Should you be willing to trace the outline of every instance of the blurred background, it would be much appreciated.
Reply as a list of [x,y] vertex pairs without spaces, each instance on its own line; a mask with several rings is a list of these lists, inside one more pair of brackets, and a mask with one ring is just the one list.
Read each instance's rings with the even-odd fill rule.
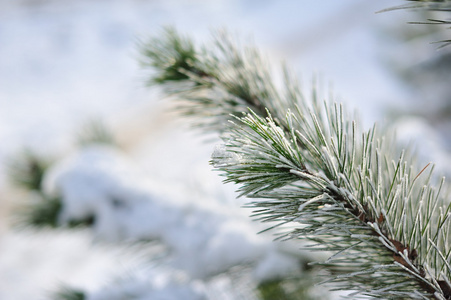
[[[70,1],[36,0],[0,1],[0,299],[47,299],[63,286],[73,286],[88,299],[271,299],[274,289],[290,300],[290,285],[279,278],[292,278],[296,282],[303,276],[290,269],[274,270],[274,264],[289,263],[294,256],[296,246],[280,246],[272,253],[271,236],[254,241],[253,232],[261,229],[248,218],[250,212],[239,208],[246,200],[235,200],[234,186],[224,185],[208,164],[214,142],[207,142],[172,111],[170,101],[164,101],[158,88],[145,88],[146,72],[139,68],[137,42],[161,34],[163,27],[170,25],[202,42],[210,39],[212,30],[224,28],[246,40],[251,40],[275,63],[283,61],[299,75],[307,90],[314,74],[319,76],[325,88],[333,90],[337,100],[360,112],[365,127],[376,122],[396,127],[404,141],[416,143],[422,160],[437,162],[441,172],[449,173],[450,121],[450,50],[430,43],[446,38],[447,31],[438,26],[408,25],[407,21],[424,21],[429,13],[402,10],[375,14],[380,10],[402,4],[404,1],[332,0],[315,1],[231,0],[89,0]],[[73,206],[65,211],[66,220],[59,214],[56,226],[37,226],[38,221],[24,228],[15,223],[21,211],[38,198],[59,197],[59,202],[101,198],[119,184],[116,195],[133,194],[127,205],[137,223],[122,215],[105,215],[107,208]],[[228,245],[227,238],[232,238],[232,245],[246,244],[249,255],[241,258],[225,250],[208,252],[212,261],[229,260],[227,264],[219,264],[210,270],[185,264],[197,250],[186,245],[200,238],[196,247]],[[277,284],[261,287],[267,273],[280,271]],[[137,215],[136,209],[147,196],[155,206],[145,206],[149,214]],[[72,219],[82,220],[88,228],[57,226]],[[21,179],[38,177],[38,185],[19,188]],[[116,281],[124,282],[122,291],[103,293]],[[174,217],[174,223],[156,223],[160,214]],[[228,210],[215,221],[207,219],[209,210],[213,215],[224,208]],[[247,287],[236,288],[237,282],[256,282],[257,290]],[[31,175],[31,165],[42,171],[40,175]],[[314,290],[307,297],[327,297]],[[171,228],[176,234],[159,232],[160,228]],[[303,254],[296,258],[306,262],[313,258]],[[138,296],[119,297],[125,290]],[[193,259],[200,265],[208,265],[210,261]],[[109,144],[93,149],[86,145],[91,144]],[[252,269],[248,278],[240,268]],[[97,183],[103,187],[83,192]],[[219,231],[224,237],[211,242]],[[123,204],[109,201],[117,210]],[[49,190],[41,192],[43,181]],[[126,227],[128,234],[116,234]],[[232,224],[244,224],[236,230]],[[96,221],[87,221],[87,214]],[[308,281],[307,290],[314,285]]]

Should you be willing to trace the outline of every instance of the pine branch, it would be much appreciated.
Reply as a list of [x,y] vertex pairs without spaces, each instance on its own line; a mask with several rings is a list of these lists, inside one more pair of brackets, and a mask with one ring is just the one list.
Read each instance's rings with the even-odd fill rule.
[[[251,47],[242,47],[236,46],[232,38],[224,32],[217,33],[217,37],[212,46],[216,51],[209,51],[205,46],[198,50],[192,41],[180,35],[173,29],[167,28],[164,33],[165,39],[155,38],[139,44],[142,56],[141,63],[144,68],[151,69],[157,73],[148,81],[149,85],[162,84],[165,88],[165,92],[170,95],[184,94],[179,108],[182,114],[197,117],[194,125],[214,131],[225,132],[227,127],[223,125],[229,120],[230,114],[238,114],[246,112],[250,108],[260,115],[266,115],[266,109],[275,112],[282,111],[293,103],[290,99],[300,98],[301,92],[294,87],[287,90],[287,95],[280,95],[275,85],[271,79],[272,70],[266,64],[257,50]],[[286,70],[284,84],[288,86],[292,81],[289,74]],[[285,119],[284,115],[272,114],[276,118]]]
[[[323,263],[332,272],[330,280],[339,288],[357,290],[356,294],[385,299],[451,299],[451,280],[449,231],[450,225],[450,208],[443,180],[436,187],[431,168],[418,165],[408,151],[401,151],[392,135],[373,128],[362,133],[357,123],[351,119],[341,105],[325,102],[324,107],[318,104],[316,89],[312,91],[312,98],[308,102],[291,76],[286,76],[282,88],[278,88],[267,64],[253,48],[240,48],[224,35],[218,36],[212,49],[196,50],[190,40],[180,37],[172,30],[168,30],[165,37],[141,45],[145,65],[158,69],[154,82],[165,85],[168,93],[177,95],[185,101],[181,109],[185,114],[202,118],[195,124],[223,133],[224,144],[216,149],[212,157],[212,164],[226,175],[226,182],[237,182],[241,196],[257,199],[248,205],[255,208],[254,217],[263,222],[276,223],[271,228],[283,225],[289,229],[282,238],[303,238],[312,241],[310,249],[336,253]],[[190,61],[180,61],[183,52],[179,46],[184,43],[190,51]],[[168,76],[175,70],[184,76]],[[234,121],[225,126],[223,121],[231,119],[232,114]]]
[[[447,14],[449,18],[451,11],[451,0],[407,0],[414,3],[411,3],[397,6],[382,10],[379,12],[384,12],[403,9],[428,11],[435,12],[441,12]],[[434,25],[451,25],[451,20],[433,19],[427,19],[426,21],[418,22],[409,22],[409,24]],[[447,39],[434,42],[440,44],[439,49],[447,46],[451,44],[451,39]],[[451,29],[451,26],[446,28]]]
[[406,4],[393,7],[382,10],[379,12],[382,12],[401,9],[423,9],[431,11],[443,11],[447,12],[451,10],[451,1],[449,0],[406,0],[413,3]]

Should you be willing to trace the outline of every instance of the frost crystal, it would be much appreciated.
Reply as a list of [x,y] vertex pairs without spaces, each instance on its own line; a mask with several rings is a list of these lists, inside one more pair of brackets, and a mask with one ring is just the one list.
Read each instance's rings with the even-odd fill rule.
[[212,159],[212,163],[215,168],[225,167],[226,166],[230,166],[242,163],[243,159],[242,156],[237,153],[233,152],[227,150],[227,146],[224,144],[219,144],[215,146],[215,148],[211,157]]

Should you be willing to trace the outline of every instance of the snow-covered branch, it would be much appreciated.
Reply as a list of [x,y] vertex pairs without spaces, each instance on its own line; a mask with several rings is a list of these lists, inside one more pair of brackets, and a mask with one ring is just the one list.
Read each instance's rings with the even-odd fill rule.
[[[285,238],[305,238],[312,241],[311,249],[335,252],[325,263],[331,271],[331,281],[341,288],[356,290],[356,294],[386,299],[451,299],[450,236],[450,207],[444,182],[436,179],[428,165],[420,167],[409,152],[400,148],[392,134],[373,128],[364,133],[341,105],[326,101],[321,105],[315,88],[309,101],[291,76],[286,76],[282,88],[278,88],[272,72],[256,50],[238,47],[223,35],[218,37],[211,48],[205,47],[200,52],[185,38],[190,47],[190,60],[182,63],[183,56],[175,45],[180,45],[182,39],[171,29],[162,37],[142,45],[145,64],[157,69],[158,83],[166,85],[168,92],[177,94],[184,102],[183,111],[200,119],[197,124],[222,133],[224,145],[215,150],[212,160],[213,165],[225,174],[226,180],[239,184],[241,195],[257,199],[249,204],[255,208],[255,216],[262,220],[288,225]],[[175,78],[164,74],[175,68],[182,76]],[[154,57],[164,57],[164,63],[160,60]],[[226,125],[224,121],[234,119]]]

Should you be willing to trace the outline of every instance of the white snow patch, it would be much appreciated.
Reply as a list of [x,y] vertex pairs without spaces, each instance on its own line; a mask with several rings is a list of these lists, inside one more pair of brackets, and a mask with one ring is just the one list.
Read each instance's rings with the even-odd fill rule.
[[162,286],[157,286],[148,280],[136,280],[136,278],[131,278],[131,280],[117,283],[116,285],[112,285],[105,289],[87,296],[87,300],[121,300],[125,299],[130,300],[177,300],[181,299],[188,300],[201,300],[205,299],[205,293],[203,290],[201,285],[193,283],[179,284],[181,283],[171,282],[167,283]]
[[88,231],[40,230],[24,230],[19,232],[9,231],[0,237],[0,299],[9,300],[48,299],[44,295],[57,289],[61,283],[76,287],[82,287],[87,290],[92,290],[107,281],[119,271],[118,265],[125,268],[137,264],[135,254],[118,245],[105,247],[92,244],[92,236]]
[[227,151],[226,145],[222,144],[219,144],[215,146],[213,153],[211,156],[213,163],[215,168],[220,168],[220,167],[239,163],[243,160],[241,156],[237,153],[231,152],[232,151]]
[[93,228],[96,234],[101,238],[113,241],[152,239],[158,239],[170,248],[173,267],[184,270],[193,278],[204,278],[226,271],[233,266],[241,264],[258,265],[261,260],[273,261],[258,268],[258,279],[271,277],[273,272],[277,276],[293,272],[293,264],[286,264],[287,260],[295,261],[300,258],[289,254],[278,253],[271,236],[257,235],[256,224],[242,214],[241,210],[211,199],[207,201],[200,201],[196,191],[184,190],[182,194],[173,192],[177,189],[177,183],[173,183],[167,190],[162,183],[155,191],[150,185],[146,185],[139,170],[120,153],[108,148],[96,146],[82,149],[49,171],[45,185],[48,191],[61,196],[63,204],[60,220],[63,224],[74,219],[94,216],[95,221]]
[[299,260],[296,260],[294,256],[286,255],[283,253],[275,251],[264,257],[264,259],[259,263],[254,271],[254,276],[257,280],[261,281],[270,280],[276,278],[282,278],[291,272],[292,274],[296,274],[296,272],[299,272],[300,268]]

